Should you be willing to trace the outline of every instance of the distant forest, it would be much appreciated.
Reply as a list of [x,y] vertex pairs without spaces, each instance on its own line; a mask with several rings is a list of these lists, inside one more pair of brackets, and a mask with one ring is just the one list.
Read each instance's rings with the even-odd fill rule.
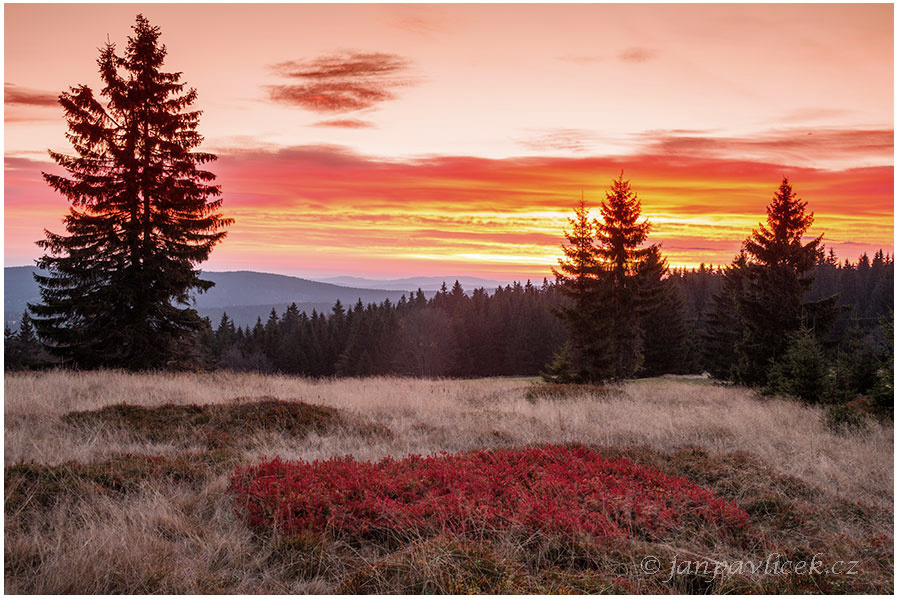
[[[467,295],[459,284],[443,289],[428,301],[420,291],[406,300],[345,307],[338,303],[329,314],[299,312],[293,305],[279,315],[273,310],[266,323],[260,319],[252,328],[235,327],[226,314],[216,326],[207,321],[198,343],[198,356],[207,368],[224,368],[316,376],[342,376],[399,375],[465,377],[516,375],[538,375],[567,339],[563,325],[553,313],[562,300],[555,284],[544,279],[541,285],[515,283],[490,294],[480,288]],[[672,269],[664,284],[671,290],[666,299],[645,320],[642,375],[701,373],[709,369],[712,356],[707,355],[703,341],[712,296],[720,290],[724,269],[700,267],[696,269]],[[809,300],[839,295],[839,303],[850,308],[840,316],[830,335],[834,345],[862,344],[875,353],[883,341],[877,320],[893,307],[894,260],[880,251],[871,260],[865,254],[854,264],[837,261],[831,252],[817,266]]]
[[[209,322],[199,341],[199,355],[207,367],[320,376],[406,375],[464,377],[539,374],[566,340],[565,330],[553,312],[562,300],[555,284],[545,280],[539,285],[514,283],[491,294],[480,288],[467,295],[460,284],[442,290],[428,301],[420,291],[404,301],[352,306],[346,309],[338,303],[328,315],[313,312],[310,316],[290,306],[281,316],[273,310],[267,322],[260,320],[251,328],[235,327],[225,314],[215,328]],[[703,343],[711,297],[721,289],[724,270],[701,267],[697,269],[672,269],[665,282],[671,293],[644,321],[644,358],[640,374],[650,376],[668,373],[679,374],[707,372],[713,356],[708,356]],[[832,344],[861,344],[876,353],[883,340],[877,320],[893,307],[893,259],[879,251],[872,260],[864,254],[856,264],[837,262],[832,252],[816,266],[814,284],[807,299],[825,298],[839,293],[840,304],[848,307],[831,331]]]
[[[467,377],[540,374],[566,340],[566,331],[554,312],[563,299],[554,282],[545,280],[539,285],[516,283],[489,293],[482,288],[466,293],[460,284],[444,289],[428,300],[420,291],[398,302],[345,306],[338,302],[329,313],[301,313],[294,304],[279,315],[274,309],[267,320],[246,328],[235,326],[226,313],[217,324],[205,319],[191,354],[181,355],[171,367],[225,369],[318,377],[388,375]],[[696,269],[672,269],[663,284],[669,288],[665,300],[644,320],[644,358],[639,375],[699,373],[712,370],[715,357],[705,343],[713,296],[720,291],[725,269],[701,266]],[[879,250],[871,260],[865,253],[856,263],[839,262],[830,250],[814,269],[814,282],[807,299],[814,300],[839,294],[839,304],[847,307],[830,332],[831,349],[869,356],[878,355],[885,340],[878,321],[893,309],[893,258]],[[5,330],[6,369],[38,368],[53,365],[36,340],[27,314],[19,331]]]

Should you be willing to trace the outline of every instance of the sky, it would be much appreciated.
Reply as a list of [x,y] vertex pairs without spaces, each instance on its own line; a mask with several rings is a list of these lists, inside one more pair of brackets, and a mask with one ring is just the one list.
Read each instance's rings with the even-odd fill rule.
[[758,222],[785,175],[816,217],[809,235],[820,235],[840,259],[856,260],[862,252],[893,251],[894,187],[893,8],[892,4],[490,5],[4,4],[4,264],[33,264],[44,228],[60,233],[68,204],[41,181],[41,171],[64,173],[48,159],[47,149],[71,153],[57,95],[71,86],[85,84],[99,92],[98,49],[108,39],[122,49],[138,12],[160,27],[168,53],[165,66],[197,89],[204,149],[220,156],[211,168],[222,188],[222,213],[236,221],[202,269],[253,270],[319,278],[338,274],[382,278],[410,276],[471,275],[503,280],[550,277],[560,255],[567,218],[582,195],[595,210],[621,171],[637,193],[652,228],[648,243],[659,243],[672,266],[727,265]]

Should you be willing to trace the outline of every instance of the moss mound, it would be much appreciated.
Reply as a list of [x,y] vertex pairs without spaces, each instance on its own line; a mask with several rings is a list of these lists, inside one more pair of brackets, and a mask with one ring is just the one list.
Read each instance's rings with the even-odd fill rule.
[[198,439],[211,449],[243,445],[250,435],[261,432],[275,432],[301,438],[310,433],[326,434],[341,429],[364,435],[389,435],[389,430],[384,427],[345,416],[333,408],[313,405],[296,400],[287,401],[269,397],[241,398],[227,404],[183,405],[166,404],[158,407],[148,407],[126,404],[111,405],[97,410],[73,412],[63,415],[63,420],[72,426],[89,427],[110,427],[127,432],[144,441],[156,442],[195,443]]
[[526,390],[525,397],[529,400],[533,401],[546,399],[551,400],[566,399],[585,396],[586,395],[608,397],[621,395],[622,391],[618,388],[592,384],[571,384],[549,383],[539,383],[533,385]]

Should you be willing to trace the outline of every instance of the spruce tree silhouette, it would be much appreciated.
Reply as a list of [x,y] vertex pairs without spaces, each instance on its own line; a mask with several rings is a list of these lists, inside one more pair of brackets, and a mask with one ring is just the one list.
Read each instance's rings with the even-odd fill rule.
[[767,207],[767,224],[760,224],[742,244],[747,260],[747,276],[736,296],[736,309],[741,322],[741,337],[736,346],[736,363],[734,372],[736,380],[747,385],[766,385],[771,363],[782,357],[788,344],[788,336],[803,327],[810,329],[820,340],[825,339],[832,325],[842,310],[836,306],[838,295],[811,302],[804,299],[813,282],[815,265],[823,258],[822,235],[803,243],[803,238],[814,221],[813,214],[805,211],[807,202],[800,200],[785,176],[772,201]]
[[582,198],[575,210],[574,218],[569,218],[572,230],[564,233],[569,245],[563,245],[564,258],[559,260],[559,269],[553,269],[560,292],[570,300],[556,311],[568,332],[568,341],[543,373],[545,379],[557,382],[599,381],[632,377],[638,370],[642,361],[643,332],[639,322],[659,301],[657,284],[667,271],[667,265],[657,246],[640,247],[646,240],[651,227],[647,220],[640,221],[641,203],[622,174],[615,180],[600,207],[602,220],[590,220],[587,206]]
[[196,265],[207,259],[214,245],[221,241],[231,220],[220,216],[220,188],[212,184],[216,176],[197,167],[216,159],[215,155],[194,151],[203,140],[196,130],[200,112],[190,110],[198,95],[181,81],[181,74],[161,71],[167,50],[159,41],[160,30],[139,14],[122,57],[111,42],[102,47],[98,63],[103,86],[99,99],[87,85],[80,85],[58,96],[68,122],[68,138],[77,154],[72,156],[50,151],[51,158],[68,172],[68,177],[44,173],[45,181],[72,204],[64,222],[67,235],[45,231],[46,238],[36,243],[47,252],[36,264],[50,273],[36,276],[43,302],[31,306],[36,332],[49,351],[69,365],[85,368],[108,367],[147,369],[177,365],[190,356],[195,334],[203,325],[195,310],[186,307],[192,290],[206,291],[213,284],[200,278]]
[[545,379],[558,383],[571,382],[598,381],[612,377],[612,358],[607,320],[595,318],[602,308],[606,295],[599,279],[600,270],[595,248],[595,223],[590,218],[586,202],[582,197],[574,211],[574,218],[567,218],[572,229],[564,232],[568,245],[561,245],[564,257],[558,261],[560,267],[552,269],[559,291],[569,301],[557,307],[554,311],[564,324],[568,334],[568,340],[542,374]]
[[[601,268],[601,277],[607,290],[608,298],[601,317],[608,320],[614,359],[613,379],[622,379],[632,377],[642,365],[643,334],[640,323],[641,316],[656,299],[648,286],[643,285],[643,279],[661,278],[668,270],[657,246],[640,247],[647,239],[651,226],[647,220],[639,221],[641,214],[641,202],[622,174],[612,182],[612,186],[601,206],[602,220],[596,223],[596,252]],[[642,270],[644,277],[638,276]]]

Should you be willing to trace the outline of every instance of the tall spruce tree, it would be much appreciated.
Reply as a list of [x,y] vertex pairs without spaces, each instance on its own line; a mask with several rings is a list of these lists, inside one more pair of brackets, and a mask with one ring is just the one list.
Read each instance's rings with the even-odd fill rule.
[[166,48],[159,42],[160,30],[139,14],[122,56],[117,55],[115,45],[107,42],[97,62],[104,86],[98,98],[86,84],[72,88],[58,97],[68,123],[68,137],[76,154],[72,156],[50,151],[50,156],[68,172],[68,177],[44,173],[45,181],[71,203],[63,235],[47,231],[38,245],[48,252],[36,263],[50,274],[37,276],[43,302],[31,306],[37,333],[50,352],[72,365],[86,368],[108,366],[138,369],[170,366],[173,356],[190,355],[195,332],[203,325],[195,310],[187,308],[192,290],[206,291],[213,283],[202,280],[196,266],[207,259],[214,245],[226,235],[223,229],[233,221],[220,216],[220,190],[213,174],[198,167],[215,159],[213,154],[194,151],[203,141],[197,130],[200,112],[190,110],[198,95],[181,81],[181,74],[162,71]]
[[622,379],[635,375],[642,362],[643,333],[640,320],[660,301],[659,285],[661,278],[667,271],[667,265],[657,246],[640,247],[646,240],[651,227],[647,220],[640,221],[641,203],[621,174],[612,184],[600,208],[602,220],[590,220],[586,203],[582,199],[570,221],[573,230],[565,235],[570,245],[563,246],[564,258],[559,261],[560,269],[553,269],[560,291],[569,301],[557,311],[569,334],[568,341],[542,376],[557,382],[571,381]]
[[736,297],[736,307],[742,326],[742,335],[736,346],[736,379],[745,385],[766,385],[771,364],[782,357],[787,346],[789,335],[804,326],[820,339],[825,339],[840,310],[836,308],[838,295],[812,302],[805,301],[805,295],[810,290],[813,280],[814,267],[822,256],[822,235],[803,244],[803,237],[813,222],[813,213],[805,213],[807,203],[798,198],[785,176],[776,194],[767,208],[767,224],[762,224],[742,243],[747,259],[748,275],[742,290]]
[[568,245],[562,245],[564,258],[559,260],[559,268],[553,270],[560,293],[567,301],[555,308],[555,313],[563,322],[568,334],[567,341],[543,373],[543,377],[553,382],[578,382],[603,380],[613,376],[613,358],[609,341],[608,320],[596,318],[607,295],[599,280],[599,266],[596,255],[595,240],[595,222],[591,220],[586,202],[582,197],[574,211],[574,217],[567,218],[572,229],[564,232]]
[[[621,379],[633,376],[641,366],[643,358],[642,349],[643,338],[640,326],[640,317],[655,300],[651,293],[643,293],[649,288],[642,284],[642,279],[649,279],[648,271],[656,272],[658,278],[666,272],[666,266],[656,246],[639,248],[646,240],[652,225],[646,220],[639,222],[641,214],[641,202],[621,173],[613,183],[601,206],[602,220],[596,222],[596,255],[599,262],[600,278],[608,296],[603,308],[603,317],[610,320],[610,331],[614,361],[614,378]],[[648,262],[649,258],[653,258],[651,267]],[[641,270],[645,276],[638,276]]]

